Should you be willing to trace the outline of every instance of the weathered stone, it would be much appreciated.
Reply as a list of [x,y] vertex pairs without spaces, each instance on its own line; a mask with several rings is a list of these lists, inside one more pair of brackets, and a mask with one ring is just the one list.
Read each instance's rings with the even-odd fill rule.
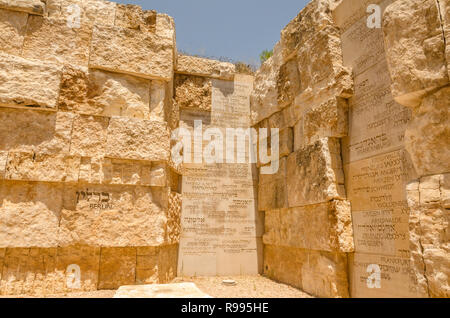
[[0,247],[12,248],[23,247],[56,247],[58,243],[57,239],[60,214],[62,206],[62,187],[58,185],[51,185],[43,183],[36,183],[5,181],[0,181]]
[[293,152],[294,140],[293,129],[288,127],[289,128],[282,129],[279,134],[279,152],[280,158],[288,155]]
[[136,286],[121,286],[114,296],[114,298],[182,298],[212,298],[203,292],[193,283],[181,283],[177,284],[152,285]]
[[[102,0],[47,0],[47,11],[50,18],[58,18],[66,20],[70,26],[76,28],[82,26],[105,25],[113,26],[114,25],[116,10],[116,3]],[[80,12],[80,17],[78,20],[76,16]]]
[[153,10],[142,10],[141,6],[135,5],[129,5],[117,4],[116,11],[115,25],[120,27],[133,29],[150,32],[156,32],[156,27],[157,13]]
[[353,80],[349,69],[343,66],[343,61],[341,45],[341,41],[339,37],[339,33],[335,28],[327,27],[319,32],[316,36],[312,38],[300,48],[297,55],[297,59],[299,63],[300,87],[300,95],[296,96],[295,105],[300,111],[305,110],[314,105],[325,102],[331,98],[336,97],[348,98],[352,96],[353,92]]
[[[0,9],[0,47],[3,52],[10,54],[17,55],[21,55],[22,48],[27,25],[28,14],[21,12],[14,12],[7,10]],[[1,7],[1,1],[0,4]]]
[[234,65],[230,63],[191,56],[183,55],[179,55],[178,60],[176,72],[183,74],[187,74],[197,76],[202,76],[221,79],[228,80],[232,80],[236,71]]
[[447,69],[449,73],[449,79],[450,77],[450,1],[446,0],[439,0],[438,2],[440,6],[440,12],[442,19],[444,33],[446,46],[446,53]]
[[92,35],[92,29],[85,25],[82,25],[78,28],[73,28],[67,25],[66,19],[50,19],[39,16],[30,16],[28,22],[26,34],[23,46],[23,57],[28,58],[43,60],[59,63],[66,63],[84,66],[88,66],[89,57],[90,43]]
[[179,193],[171,192],[169,198],[169,207],[167,215],[167,238],[170,243],[178,243],[180,239],[181,229],[181,222],[182,200],[182,195]]
[[265,245],[264,252],[264,274],[271,278],[281,282],[288,283],[307,292],[320,297],[349,297],[349,290],[347,272],[347,254],[343,253],[333,253],[317,251],[312,251],[291,247],[269,245]]
[[[40,112],[41,111],[0,108],[0,150],[33,152],[49,154],[69,153],[71,138],[73,115],[69,113]],[[29,133],[30,130],[34,133]]]
[[282,61],[281,60],[281,54],[277,45],[274,49],[274,55],[266,61],[256,73],[254,83],[254,88],[251,94],[250,100],[251,114],[251,125],[254,125],[269,117],[275,113],[280,111],[282,107],[278,105],[278,93],[277,82],[279,77],[279,73]]
[[7,151],[0,151],[0,180],[3,179],[4,179],[6,166],[7,163],[8,153]]
[[70,149],[71,154],[80,156],[91,157],[101,156],[105,154],[105,152],[107,141],[107,130],[109,123],[109,118],[92,116],[77,115],[74,119]]
[[5,175],[5,179],[10,180],[35,181],[48,182],[77,182],[79,173],[80,163],[80,157],[63,155],[51,155],[28,152],[9,152]]
[[267,211],[276,209],[287,208],[288,204],[287,199],[286,176],[286,166],[287,158],[284,157],[279,160],[279,167],[278,171],[274,174],[266,175],[260,174],[258,192],[258,211]]
[[136,248],[130,248],[126,247],[120,248],[105,248],[107,247],[101,249],[100,267],[98,287],[100,289],[116,289],[124,285],[135,284],[136,262]]
[[332,1],[324,0],[315,0],[307,4],[305,8],[301,10],[299,14],[281,31],[281,39],[280,43],[282,47],[282,56],[284,61],[288,60],[310,39],[316,36],[325,27],[333,25],[333,19],[331,13],[331,7],[330,5]]
[[164,161],[169,159],[170,141],[170,136],[166,124],[156,121],[152,121],[124,118],[115,117],[110,120],[107,132],[106,152],[107,156],[114,158],[143,160],[154,161]]
[[92,39],[89,67],[138,76],[151,79],[158,79],[167,81],[171,80],[173,76],[174,60],[174,46],[172,40],[154,33],[140,31],[126,28],[106,26],[95,26]]
[[59,246],[81,245],[119,247],[142,246],[157,246],[163,244],[166,239],[165,226],[167,219],[165,210],[168,206],[168,194],[166,189],[154,189],[146,187],[114,186],[98,186],[90,185],[85,187],[77,186],[66,187],[64,197],[64,208],[61,213],[61,218],[59,236]]
[[305,147],[289,156],[287,162],[287,186],[289,207],[296,207],[325,202],[335,199],[345,198],[345,190],[343,186],[344,182],[342,168],[342,163],[340,155],[340,145],[338,139],[328,138],[324,138],[311,145]]
[[[160,121],[165,121],[170,124],[172,113],[178,111],[173,109],[172,91],[173,91],[171,84],[168,84],[162,81],[152,80],[150,87],[150,115],[148,119]],[[171,125],[175,127],[179,120],[175,117],[174,121],[177,123]]]
[[202,77],[192,76],[177,74],[175,77],[175,100],[179,107],[184,108],[193,108],[202,110],[211,111],[212,99],[212,83],[210,79]]
[[45,6],[45,1],[41,0],[0,0],[0,8],[4,8],[10,10],[19,11],[28,13],[36,15],[42,15],[44,14]]
[[176,277],[176,271],[178,248],[178,244],[168,245],[158,247],[138,247],[137,250],[136,279],[136,284],[149,284],[168,283]]
[[28,60],[18,57],[4,54],[0,54],[0,105],[13,106],[18,106],[41,107],[55,109],[56,107],[59,89],[61,72],[61,68],[51,64],[46,64],[33,60]]
[[291,103],[294,99],[301,86],[299,75],[298,67],[298,63],[296,59],[292,59],[281,66],[278,76],[277,82],[278,100],[278,104],[283,107]]
[[448,298],[450,294],[450,267],[448,261],[450,255],[447,247],[450,239],[449,230],[450,229],[448,204],[450,187],[450,174],[437,175],[421,178],[417,189],[418,195],[416,200],[411,195],[412,190],[408,192],[409,206],[411,207],[413,216],[410,221],[411,246],[416,255],[413,262],[414,268],[414,273],[418,281],[425,280],[430,296],[436,298]]
[[430,175],[450,171],[450,150],[448,146],[450,138],[450,129],[449,125],[450,115],[450,87],[446,87],[433,94],[429,95],[424,99],[419,107],[413,110],[413,119],[409,124],[405,133],[405,146],[409,153],[416,169],[419,175]]
[[[449,77],[445,55],[445,43],[437,1],[431,0],[400,0],[393,3],[385,10],[383,28],[385,40],[388,64],[392,80],[392,90],[395,100],[404,106],[418,106],[421,99],[430,90],[449,84]],[[410,22],[414,19],[414,23]]]
[[341,138],[347,136],[348,132],[348,105],[347,100],[337,97],[308,110],[305,114],[303,126],[304,131],[303,134],[306,144],[311,144],[322,138],[331,137]]
[[264,244],[268,245],[287,246],[312,250],[319,250],[333,252],[354,252],[352,222],[350,204],[348,201],[335,201],[337,200],[317,205],[313,205],[297,208],[266,211],[265,216],[265,225]]
[[91,70],[88,74],[84,69],[67,66],[63,70],[61,89],[59,99],[59,109],[62,110],[92,115],[113,116],[120,116],[133,118],[150,119],[150,111],[149,107],[150,99],[150,81],[130,76],[95,70]]

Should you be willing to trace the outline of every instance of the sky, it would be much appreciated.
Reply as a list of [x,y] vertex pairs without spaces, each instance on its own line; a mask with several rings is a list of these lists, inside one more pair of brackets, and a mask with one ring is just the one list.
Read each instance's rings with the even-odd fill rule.
[[240,61],[253,65],[259,65],[259,55],[264,50],[271,50],[280,37],[280,32],[300,11],[310,0],[145,0],[114,0],[121,3],[137,4],[148,10],[155,10],[162,13],[167,13],[175,19],[177,36],[177,45],[178,49],[188,53],[217,58],[224,57],[236,61]]

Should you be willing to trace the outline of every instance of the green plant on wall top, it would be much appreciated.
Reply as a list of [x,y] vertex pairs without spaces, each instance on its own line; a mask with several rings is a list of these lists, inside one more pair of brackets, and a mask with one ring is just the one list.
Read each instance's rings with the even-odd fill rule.
[[260,54],[260,58],[261,64],[262,64],[271,57],[273,56],[273,50],[265,50]]

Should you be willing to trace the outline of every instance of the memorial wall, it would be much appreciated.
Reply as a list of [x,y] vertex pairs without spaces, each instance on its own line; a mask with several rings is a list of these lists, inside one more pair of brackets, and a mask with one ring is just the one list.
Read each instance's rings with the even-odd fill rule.
[[174,19],[162,13],[101,0],[0,0],[0,295],[38,295],[117,288],[122,285],[168,283],[178,276],[264,275],[319,297],[450,297],[450,124],[450,0],[312,0],[283,30],[271,56],[253,76],[239,74],[234,64],[177,54]]
[[448,1],[373,1],[349,0],[335,1],[317,0],[310,3],[281,32],[281,38],[274,48],[274,55],[257,71],[251,107],[255,127],[276,127],[289,133],[280,133],[280,148],[287,141],[286,158],[280,157],[281,172],[265,183],[260,175],[259,208],[265,215],[264,254],[264,274],[272,278],[291,284],[318,296],[349,297],[449,297],[450,277],[448,187],[450,128],[447,121],[450,104],[448,85]]
[[[144,11],[138,7],[93,0],[73,1],[59,0],[37,1],[0,1],[0,254],[0,295],[32,294],[36,295],[117,288],[121,285],[170,282],[176,275],[180,228],[181,198],[178,172],[170,165],[170,118],[172,106],[172,82],[175,59],[175,30],[172,17],[152,11]],[[69,14],[74,9],[80,10],[79,19],[71,20]]]

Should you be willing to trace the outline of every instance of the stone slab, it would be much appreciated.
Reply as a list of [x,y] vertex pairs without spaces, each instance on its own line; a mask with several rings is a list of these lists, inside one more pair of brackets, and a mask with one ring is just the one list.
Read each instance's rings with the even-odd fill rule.
[[[6,53],[19,56],[21,53],[24,39],[26,31],[27,22],[28,18],[28,14],[23,12],[15,12],[7,10],[0,9],[0,46],[2,51]],[[1,8],[1,1],[0,6]]]

